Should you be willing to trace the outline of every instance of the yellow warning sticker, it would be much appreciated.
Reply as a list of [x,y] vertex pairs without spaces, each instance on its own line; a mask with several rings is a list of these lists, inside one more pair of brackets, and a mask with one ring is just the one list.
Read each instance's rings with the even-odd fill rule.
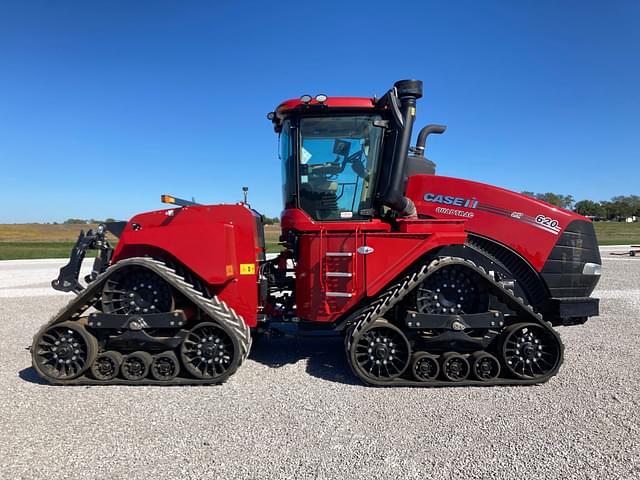
[[251,275],[255,274],[255,264],[251,263],[247,263],[249,264],[240,264],[240,274],[243,275]]

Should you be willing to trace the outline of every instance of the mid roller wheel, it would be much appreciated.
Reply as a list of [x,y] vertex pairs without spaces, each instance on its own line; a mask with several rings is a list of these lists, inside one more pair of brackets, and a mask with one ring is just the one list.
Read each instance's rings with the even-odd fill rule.
[[501,346],[502,360],[507,371],[517,379],[541,379],[556,372],[562,360],[562,345],[555,333],[541,325],[533,323],[518,323],[507,328],[503,335]]
[[31,350],[34,367],[41,376],[54,380],[71,380],[83,374],[94,362],[97,352],[97,341],[80,323],[73,321],[68,321],[50,326],[35,338]]
[[139,381],[146,377],[149,371],[153,358],[148,352],[138,351],[124,357],[121,368],[121,373],[124,378],[131,381]]
[[404,333],[397,327],[384,320],[377,320],[368,329],[354,336],[349,353],[351,366],[356,374],[364,380],[383,381],[389,381],[402,375],[409,366],[411,358],[411,347]]
[[180,348],[180,357],[185,368],[191,375],[198,379],[218,381],[222,381],[234,372],[240,364],[240,348],[236,335],[220,324],[209,322],[203,322],[196,325],[187,335]]
[[123,357],[119,352],[111,351],[107,351],[98,355],[91,367],[91,373],[94,378],[101,381],[106,381],[111,380],[117,376],[120,370],[120,367],[122,363]]
[[177,376],[180,370],[180,365],[178,359],[174,353],[170,351],[168,351],[154,356],[153,363],[151,364],[150,371],[152,377],[157,380],[162,381],[167,381],[171,380]]
[[479,351],[472,354],[470,358],[471,370],[473,377],[481,381],[489,381],[493,380],[499,376],[501,371],[500,364],[497,358],[486,352]]
[[470,367],[469,363],[465,357],[455,352],[447,352],[441,356],[441,369],[443,377],[447,380],[454,382],[460,382],[464,380],[468,377],[470,371]]
[[412,373],[415,379],[422,382],[428,382],[436,380],[439,374],[440,370],[439,364],[436,356],[430,354],[425,352],[421,352],[413,355],[412,366]]

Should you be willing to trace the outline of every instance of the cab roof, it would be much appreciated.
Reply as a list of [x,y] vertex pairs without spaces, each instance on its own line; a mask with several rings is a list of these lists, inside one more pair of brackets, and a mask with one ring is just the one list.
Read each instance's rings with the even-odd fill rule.
[[309,102],[305,103],[300,98],[287,100],[281,103],[276,109],[276,113],[280,114],[301,107],[312,105],[324,105],[330,108],[348,108],[371,109],[375,107],[375,98],[357,97],[327,97],[327,100],[323,102],[319,102],[313,97]]

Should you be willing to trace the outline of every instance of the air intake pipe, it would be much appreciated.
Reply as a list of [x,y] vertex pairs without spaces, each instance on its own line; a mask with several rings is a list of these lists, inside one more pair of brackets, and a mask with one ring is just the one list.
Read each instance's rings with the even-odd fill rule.
[[398,127],[398,132],[393,157],[393,167],[390,173],[389,182],[383,197],[383,203],[397,212],[401,217],[410,218],[417,218],[416,208],[412,200],[403,195],[403,187],[406,165],[406,161],[409,150],[416,109],[416,100],[423,96],[423,83],[419,80],[402,80],[394,84],[395,95],[400,103],[400,118],[402,123]]
[[431,124],[426,126],[421,129],[418,135],[416,146],[413,150],[418,155],[423,156],[428,135],[433,134],[441,134],[445,132],[447,127],[443,125]]

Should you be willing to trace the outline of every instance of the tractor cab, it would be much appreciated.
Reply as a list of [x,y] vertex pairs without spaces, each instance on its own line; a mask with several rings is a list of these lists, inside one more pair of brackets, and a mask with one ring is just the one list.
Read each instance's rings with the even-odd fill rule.
[[381,115],[354,114],[350,115],[300,118],[297,127],[299,151],[297,162],[292,152],[290,120],[285,121],[285,128],[290,131],[281,138],[281,159],[284,171],[295,171],[295,182],[285,182],[286,196],[295,201],[295,187],[298,187],[297,198],[300,208],[315,220],[327,221],[348,219],[363,220],[368,218],[372,215],[373,197],[380,161],[383,129],[374,123],[381,120]]
[[355,220],[366,220],[372,216],[374,196],[382,152],[383,127],[379,126],[383,117],[370,111],[335,113],[324,109],[284,119],[282,123],[279,152],[283,175],[283,196],[285,208],[300,208],[312,219],[318,221]]
[[283,197],[285,211],[299,208],[312,222],[365,221],[380,217],[384,206],[390,207],[401,216],[415,216],[415,207],[403,194],[406,163],[415,111],[416,100],[422,96],[422,85],[421,81],[407,80],[399,82],[380,99],[364,98],[315,96],[304,95],[299,99],[285,101],[268,115],[280,137],[279,157],[282,164]]

